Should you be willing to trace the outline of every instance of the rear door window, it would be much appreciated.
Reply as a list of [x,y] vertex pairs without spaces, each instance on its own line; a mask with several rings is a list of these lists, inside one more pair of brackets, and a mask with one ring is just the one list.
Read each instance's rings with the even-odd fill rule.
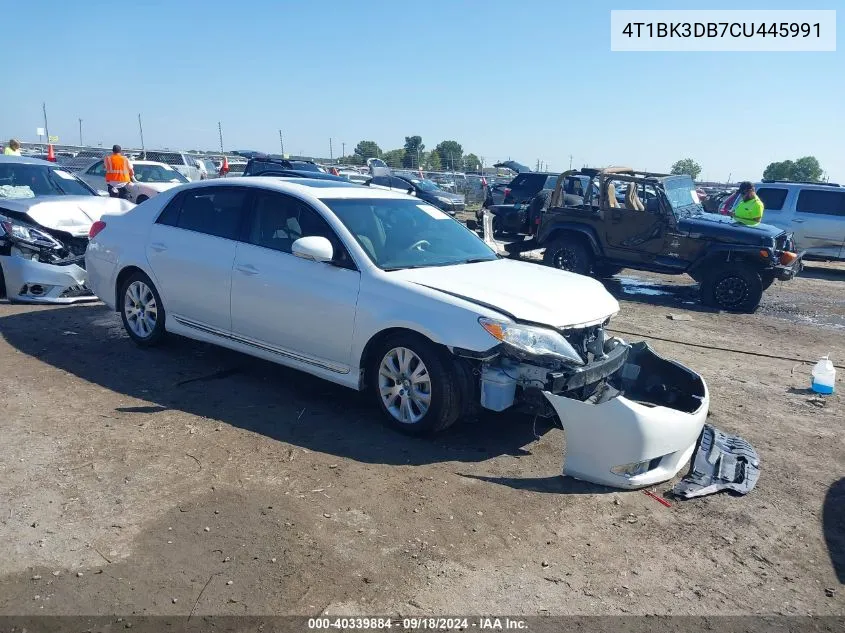
[[173,166],[184,166],[185,164],[183,157],[180,153],[170,152],[147,151],[145,160],[160,162]]
[[763,203],[765,211],[781,211],[783,207],[788,191],[787,189],[779,188],[763,187],[757,189],[756,192],[758,196]]
[[832,191],[811,189],[803,189],[799,194],[796,206],[798,212],[804,213],[845,217],[845,192],[832,190]]
[[245,215],[245,206],[249,193],[247,189],[226,187],[208,187],[183,192],[168,205],[158,219],[158,223],[177,227],[182,229],[233,240],[238,238]]

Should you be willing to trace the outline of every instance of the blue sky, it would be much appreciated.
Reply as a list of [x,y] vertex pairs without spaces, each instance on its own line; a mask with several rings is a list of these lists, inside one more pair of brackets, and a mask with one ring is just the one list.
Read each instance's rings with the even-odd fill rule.
[[[330,137],[337,156],[344,141],[348,154],[360,139],[374,140],[385,150],[402,146],[406,135],[420,134],[429,149],[444,139],[454,139],[489,163],[510,157],[533,166],[539,158],[555,170],[574,165],[626,164],[656,172],[687,156],[697,159],[708,179],[758,178],[768,162],[815,154],[832,180],[845,181],[845,59],[840,36],[836,53],[611,53],[609,42],[610,9],[731,8],[757,9],[842,8],[841,1],[818,1],[808,7],[796,2],[641,2],[423,1],[291,1],[150,0],[132,3],[27,1],[3,3],[4,94],[0,100],[0,135],[36,140],[35,129],[42,125],[41,102],[47,102],[50,132],[65,142],[77,142],[80,116],[86,144],[139,146],[137,115],[142,113],[147,147],[216,148],[218,120],[222,122],[225,148],[279,151],[278,129],[283,131],[286,152],[328,156]],[[837,14],[838,32],[844,32],[842,9]]]

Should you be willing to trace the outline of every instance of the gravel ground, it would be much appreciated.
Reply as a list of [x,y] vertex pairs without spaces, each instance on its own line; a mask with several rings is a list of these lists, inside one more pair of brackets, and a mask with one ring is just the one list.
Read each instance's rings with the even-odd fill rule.
[[[664,506],[641,492],[622,492],[559,477],[566,438],[561,430],[514,414],[488,415],[429,440],[407,438],[385,429],[365,396],[258,360],[179,338],[154,351],[137,349],[124,334],[117,317],[98,304],[60,308],[0,305],[0,438],[0,614],[397,614],[468,613],[553,614],[845,614],[845,434],[842,395],[820,398],[808,392],[810,363],[829,351],[839,365],[845,364],[845,265],[818,264],[792,283],[775,283],[756,315],[719,314],[701,307],[688,280],[627,271],[606,283],[623,307],[612,325],[628,340],[648,339],[659,352],[687,364],[705,376],[712,394],[711,423],[748,439],[761,455],[762,473],[756,489],[746,497],[720,495]],[[652,488],[660,496],[671,488],[671,482]]]

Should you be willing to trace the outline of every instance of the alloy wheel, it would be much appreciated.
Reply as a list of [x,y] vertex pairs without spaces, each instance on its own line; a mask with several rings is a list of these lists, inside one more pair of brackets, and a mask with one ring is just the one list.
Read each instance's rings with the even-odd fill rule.
[[158,308],[154,294],[149,286],[143,282],[136,280],[129,285],[126,291],[124,301],[124,311],[128,326],[137,337],[144,339],[152,335],[156,325],[158,312]]
[[383,405],[393,418],[404,424],[416,424],[423,418],[430,408],[432,395],[430,375],[422,359],[413,351],[404,347],[396,347],[386,353],[379,366],[378,384]]

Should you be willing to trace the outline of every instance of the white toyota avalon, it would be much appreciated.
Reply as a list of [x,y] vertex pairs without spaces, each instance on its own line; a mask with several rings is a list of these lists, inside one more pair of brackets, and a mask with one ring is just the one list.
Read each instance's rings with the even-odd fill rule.
[[93,225],[85,258],[91,289],[111,308],[120,313],[128,335],[140,346],[160,344],[168,332],[215,344],[286,365],[354,389],[368,390],[390,426],[414,434],[438,431],[482,408],[498,411],[511,409],[558,417],[566,433],[565,475],[630,489],[672,478],[692,455],[709,409],[709,395],[702,377],[678,363],[662,359],[643,343],[631,345],[606,333],[605,328],[620,306],[597,280],[534,264],[502,259],[471,231],[439,210],[412,196],[332,181],[259,177],[194,183],[173,188],[127,212],[105,216]]

